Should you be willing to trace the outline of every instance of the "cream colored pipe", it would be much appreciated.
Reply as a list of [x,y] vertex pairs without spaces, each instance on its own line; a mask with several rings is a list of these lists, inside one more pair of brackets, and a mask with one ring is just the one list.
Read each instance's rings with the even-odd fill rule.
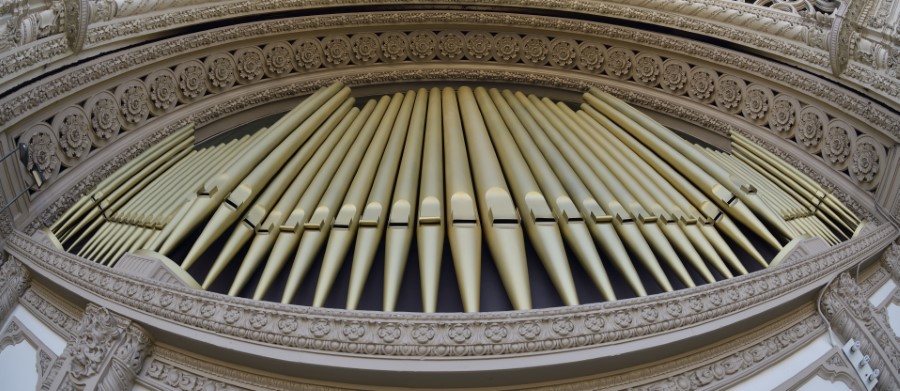
[[[381,120],[372,142],[367,144],[354,145],[354,148],[365,149],[365,156],[360,160],[352,161],[345,160],[346,163],[354,163],[342,173],[340,169],[334,178],[341,178],[333,181],[323,195],[319,205],[304,225],[305,229],[301,237],[282,297],[282,304],[291,302],[303,279],[329,235],[333,223],[341,223],[345,221],[349,224],[358,222],[359,211],[371,186],[377,168],[389,138],[391,129],[399,111],[404,95],[397,92],[391,99],[390,105]],[[344,179],[343,175],[352,176],[352,183],[349,178]],[[347,220],[343,220],[348,215],[353,217]],[[349,175],[354,170],[356,175]]]
[[443,88],[441,98],[442,106],[444,171],[445,185],[445,197],[448,237],[462,300],[464,312],[478,312],[480,305],[480,290],[482,235],[472,178],[456,93],[452,88]]
[[520,212],[522,222],[534,248],[565,305],[577,305],[579,302],[565,247],[558,223],[558,215],[550,206],[523,156],[502,117],[497,107],[485,88],[479,86],[475,91],[475,97],[486,124],[487,130],[507,181],[511,188],[513,197]]
[[531,297],[524,243],[524,239],[519,217],[501,168],[488,134],[484,120],[471,89],[467,87],[461,87],[457,93],[466,141],[466,146],[470,161],[477,169],[473,170],[476,198],[482,220],[482,228],[503,283],[515,310],[531,309]]
[[144,214],[151,208],[156,200],[163,198],[172,191],[185,171],[208,157],[211,151],[207,149],[193,151],[187,156],[169,169],[128,202],[123,208],[118,211],[114,218],[122,222],[137,225],[141,225],[145,223],[138,217]]
[[[504,91],[504,96],[517,113],[520,118],[532,118],[539,127],[531,126],[526,128],[551,165],[556,175],[577,201],[577,205],[585,220],[590,222],[588,228],[597,241],[601,243],[613,262],[638,296],[646,296],[646,292],[622,242],[631,247],[642,263],[649,269],[659,269],[659,265],[655,257],[633,222],[622,222],[631,219],[623,207],[614,200],[605,185],[596,178],[587,163],[574,157],[578,154],[564,141],[559,133],[547,119],[525,95],[518,91],[515,95],[508,91]],[[664,279],[658,283],[671,290],[671,286],[663,274],[659,273]],[[605,207],[595,200],[594,194],[598,194],[600,201]],[[618,214],[623,218],[615,218],[614,214]]]
[[[392,122],[388,140],[381,148],[380,162],[373,164],[377,169],[369,176],[354,181],[334,221],[319,274],[313,301],[313,306],[321,307],[325,302],[335,279],[345,259],[351,245],[356,236],[356,247],[351,268],[351,279],[355,270],[358,279],[364,280],[368,273],[379,245],[387,214],[387,208],[394,185],[408,130],[416,95],[415,91],[408,91],[403,97],[400,107]],[[366,153],[377,153],[377,145],[371,145],[372,150]],[[361,168],[357,175],[365,175],[365,169]],[[372,158],[373,163],[377,160]]]
[[542,192],[552,200],[548,205],[557,219],[561,231],[570,247],[606,300],[615,300],[615,295],[611,284],[581,213],[565,190],[563,185],[554,173],[548,162],[543,157],[540,150],[526,130],[526,124],[537,130],[538,126],[530,116],[519,116],[507,102],[496,88],[489,91],[490,96],[506,123],[511,136],[498,139],[497,143],[513,142],[517,144],[519,149],[528,159],[523,161],[530,170],[536,182],[540,185]]

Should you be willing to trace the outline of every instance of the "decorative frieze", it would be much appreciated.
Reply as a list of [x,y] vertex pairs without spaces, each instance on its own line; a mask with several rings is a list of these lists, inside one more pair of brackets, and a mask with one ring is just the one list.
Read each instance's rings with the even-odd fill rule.
[[21,296],[25,291],[29,283],[30,276],[29,272],[22,263],[8,256],[0,267],[0,325],[4,321],[9,314],[16,306]]

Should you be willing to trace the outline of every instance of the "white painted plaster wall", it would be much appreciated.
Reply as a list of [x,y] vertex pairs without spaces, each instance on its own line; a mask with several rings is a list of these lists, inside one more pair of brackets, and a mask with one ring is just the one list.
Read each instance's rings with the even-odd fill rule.
[[27,309],[21,305],[17,305],[3,324],[2,330],[5,330],[13,317],[17,318],[31,333],[53,352],[58,356],[61,355],[67,343],[65,339],[47,326]]
[[731,389],[734,391],[750,391],[771,390],[781,385],[796,375],[812,363],[831,351],[832,346],[829,342],[827,334],[824,333],[791,355],[764,370],[736,385]]
[[869,297],[869,302],[876,308],[880,306],[885,300],[889,299],[897,285],[893,280],[890,279],[885,283],[875,292]]
[[886,313],[890,326],[893,330],[895,335],[900,338],[900,305],[894,304],[892,303],[886,307]]
[[810,379],[795,391],[853,391],[848,385],[841,381],[832,382],[817,376]]
[[[23,340],[16,345],[8,346],[0,352],[0,379],[2,379],[2,388],[6,390],[35,390],[38,382],[37,365],[37,349],[26,340]],[[7,329],[4,327],[3,332]]]

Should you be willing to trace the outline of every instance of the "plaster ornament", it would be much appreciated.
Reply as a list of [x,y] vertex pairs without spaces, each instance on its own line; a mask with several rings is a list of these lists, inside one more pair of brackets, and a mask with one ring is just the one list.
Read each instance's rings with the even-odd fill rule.
[[663,72],[660,83],[662,88],[667,92],[677,95],[683,95],[687,89],[689,81],[688,77],[688,73],[691,69],[689,65],[683,61],[675,59],[668,59],[662,65]]
[[784,94],[780,94],[774,98],[769,116],[768,117],[768,125],[771,130],[783,138],[790,138],[794,136],[794,132],[798,125],[798,115],[801,107],[799,101],[795,98]]
[[46,179],[50,180],[56,177],[60,171],[61,163],[61,159],[58,154],[59,142],[57,137],[51,126],[45,123],[40,123],[33,126],[21,136],[19,138],[19,142],[29,145],[29,157],[26,169],[30,170],[39,169],[44,175]]
[[446,30],[437,34],[438,46],[437,56],[442,60],[459,60],[465,55],[466,47],[466,37],[460,31]]
[[409,42],[405,33],[392,31],[383,33],[378,37],[381,42],[381,51],[383,61],[387,63],[393,63],[405,61],[408,55]]
[[177,90],[178,88],[174,72],[168,69],[163,69],[154,72],[147,76],[145,82],[148,88],[150,99],[153,104],[149,107],[153,115],[160,115],[171,110],[177,105],[178,101]]
[[861,136],[856,140],[851,158],[850,157],[849,171],[851,176],[859,186],[865,189],[869,189],[873,188],[879,183],[882,172],[881,165],[885,160],[885,153],[883,147],[870,136]]
[[[225,53],[218,53],[209,56],[205,59],[204,64],[207,70],[208,85],[211,91],[216,93],[226,91],[235,85],[237,79],[236,64],[231,54]],[[288,64],[290,64],[290,60],[288,57]]]
[[520,59],[520,53],[522,46],[522,40],[519,34],[506,32],[502,32],[497,34],[494,38],[495,46],[495,60],[504,63],[517,63]]
[[115,94],[120,110],[119,114],[123,125],[126,129],[134,129],[148,118],[150,114],[150,99],[146,87],[142,81],[138,80],[132,80],[122,84],[116,89]]
[[841,171],[847,168],[851,151],[853,147],[853,140],[855,137],[855,133],[849,125],[842,121],[835,119],[828,123],[824,131],[824,139],[822,155],[826,162],[835,169]]
[[542,66],[548,62],[548,57],[550,41],[546,36],[536,35],[527,35],[522,40],[521,57],[526,64],[538,66]]
[[799,123],[795,135],[796,142],[809,153],[813,154],[817,154],[821,151],[825,125],[828,123],[828,116],[820,109],[814,106],[806,106],[800,111],[799,118]]
[[326,66],[333,67],[345,65],[350,62],[351,52],[351,42],[346,36],[340,35],[330,36],[323,39],[323,48],[325,56],[325,62]]
[[87,116],[84,111],[80,106],[70,106],[65,109],[55,116],[52,125],[58,135],[59,147],[57,156],[59,156],[63,165],[70,168],[88,156],[92,143],[89,135],[90,131]]
[[606,66],[605,70],[608,75],[617,78],[626,79],[630,76],[633,63],[634,55],[632,51],[628,49],[619,47],[615,47],[607,50],[606,62]]
[[[237,50],[234,54],[237,76],[236,81],[241,84],[248,84],[259,80],[265,75],[264,62],[264,54],[260,48],[253,46],[242,48]],[[319,64],[321,66],[321,58]]]
[[430,61],[434,59],[437,53],[436,49],[438,40],[437,35],[431,31],[414,31],[409,34],[409,48],[410,58],[415,61]]
[[580,44],[578,48],[578,55],[576,62],[578,69],[591,73],[599,73],[603,71],[606,58],[606,48],[601,44],[585,41]]
[[289,44],[282,41],[267,44],[263,50],[265,57],[265,72],[268,77],[275,78],[285,76],[293,71],[293,50]]
[[689,96],[701,102],[709,104],[713,102],[715,98],[716,88],[716,82],[718,78],[718,74],[714,70],[696,65],[689,73],[689,80],[687,84],[687,91]]
[[[647,86],[654,87],[659,84],[660,68],[663,64],[661,59],[657,55],[645,53],[641,53],[635,57],[634,79],[638,82]],[[668,75],[664,75],[665,78]]]
[[756,84],[751,84],[745,91],[742,108],[742,113],[744,117],[758,125],[767,123],[767,117],[771,108],[773,99],[773,94],[769,88]]
[[351,60],[356,65],[367,65],[372,64],[379,60],[381,56],[381,46],[377,35],[370,33],[358,33],[351,36],[350,40],[352,47],[352,55]]
[[722,110],[733,113],[737,113],[741,111],[746,87],[746,84],[743,80],[731,75],[721,75],[717,83],[715,103]]
[[486,61],[491,58],[494,44],[493,41],[493,37],[490,33],[482,31],[471,31],[465,34],[465,54],[467,58],[472,61]]
[[321,42],[317,39],[313,37],[306,37],[295,40],[292,45],[294,54],[294,60],[297,66],[298,71],[310,71],[315,70],[323,66],[325,59],[324,51]]
[[206,71],[206,67],[200,62],[196,60],[191,60],[180,64],[174,70],[179,85],[178,94],[179,100],[183,103],[189,103],[202,97],[206,94],[208,87]]
[[555,67],[566,69],[574,68],[575,67],[578,54],[578,44],[575,40],[556,37],[550,43],[550,63]]

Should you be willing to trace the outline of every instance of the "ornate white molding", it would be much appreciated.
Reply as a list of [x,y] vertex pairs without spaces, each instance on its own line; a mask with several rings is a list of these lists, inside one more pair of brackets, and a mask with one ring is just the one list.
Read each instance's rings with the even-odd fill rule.
[[[14,317],[6,328],[0,335],[0,353],[9,346],[13,346],[25,341],[35,348],[36,360],[36,368],[38,383],[39,385],[46,377],[50,371],[51,364],[57,359],[57,355],[51,350],[38,338],[18,319]],[[23,368],[21,370],[28,370]]]
[[9,314],[15,307],[18,302],[20,296],[24,293],[30,282],[30,273],[21,263],[11,258],[7,258],[0,267],[0,325],[4,321]]

